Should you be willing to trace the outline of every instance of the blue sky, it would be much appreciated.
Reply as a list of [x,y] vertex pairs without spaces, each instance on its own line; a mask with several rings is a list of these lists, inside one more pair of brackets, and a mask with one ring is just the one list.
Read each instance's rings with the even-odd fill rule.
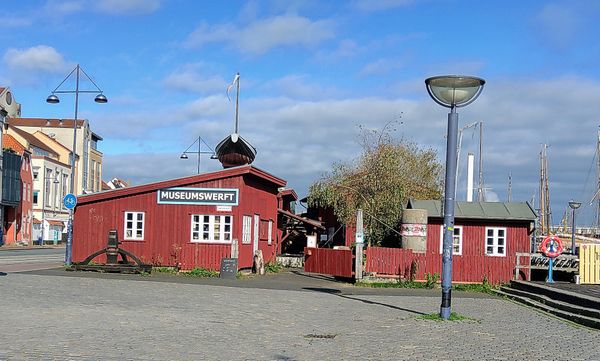
[[[4,1],[0,24],[0,85],[10,86],[26,117],[72,118],[73,98],[65,95],[59,106],[46,104],[44,100],[78,62],[108,96],[109,104],[96,105],[91,94],[80,99],[80,115],[90,120],[93,130],[104,138],[99,147],[105,156],[104,176],[125,178],[136,184],[193,174],[196,170],[195,155],[185,162],[178,157],[200,134],[212,147],[233,130],[234,111],[224,92],[236,72],[241,72],[240,133],[259,149],[255,165],[287,180],[300,195],[305,195],[309,184],[327,172],[333,162],[350,160],[359,154],[358,125],[377,130],[400,115],[403,122],[395,134],[436,150],[441,160],[445,157],[446,109],[435,104],[427,95],[423,80],[429,76],[445,74],[477,75],[488,82],[479,100],[459,112],[461,126],[477,121],[484,121],[484,177],[489,199],[507,200],[508,173],[512,173],[513,200],[531,200],[539,184],[539,154],[542,143],[548,143],[550,189],[555,223],[560,220],[570,197],[584,201],[581,222],[592,222],[592,207],[586,205],[596,189],[595,150],[600,114],[600,48],[596,45],[600,27],[595,21],[600,14],[598,1],[469,1],[447,0],[299,1],[70,0],[60,1]],[[478,137],[470,129],[463,134],[462,155],[477,151]],[[204,157],[201,164],[204,171],[219,169],[219,163]],[[464,199],[464,179],[459,180],[458,199]]]

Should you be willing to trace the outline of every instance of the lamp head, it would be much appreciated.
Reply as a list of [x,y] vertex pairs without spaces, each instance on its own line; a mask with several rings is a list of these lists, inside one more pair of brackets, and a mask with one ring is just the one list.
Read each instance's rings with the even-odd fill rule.
[[447,75],[449,76],[438,76],[427,78],[425,82],[429,94],[436,103],[448,108],[461,107],[465,106],[473,102],[479,96],[486,81],[478,77],[466,76]]
[[212,154],[210,157],[210,159],[214,160],[219,158],[218,157],[216,154]]
[[569,206],[570,208],[575,210],[576,209],[580,208],[581,204],[580,202],[577,202],[573,200],[570,200],[569,202]]
[[60,102],[59,98],[53,93],[52,94],[48,96],[46,100],[47,102],[52,104],[56,104]]
[[108,102],[107,98],[101,93],[95,97],[94,101],[98,103],[102,103],[103,104]]
[[187,154],[183,153],[180,157],[180,159],[188,159],[188,158]]

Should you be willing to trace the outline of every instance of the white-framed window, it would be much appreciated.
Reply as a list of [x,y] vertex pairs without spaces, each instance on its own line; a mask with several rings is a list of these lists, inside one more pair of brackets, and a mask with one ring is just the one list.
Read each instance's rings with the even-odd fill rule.
[[271,220],[269,220],[268,225],[268,245],[271,245],[272,243],[272,235],[273,221]]
[[228,215],[191,215],[191,242],[210,243],[231,243],[232,235],[232,216]]
[[[453,255],[462,255],[463,233],[463,226],[454,226],[453,242],[452,249]],[[443,243],[444,231],[444,227],[442,224],[440,227],[440,254],[443,253]]]
[[144,240],[144,226],[145,212],[125,212],[124,217],[124,240]]
[[243,229],[242,240],[242,244],[250,244],[251,242],[251,229],[252,217],[247,215],[243,215]]
[[506,256],[506,228],[494,227],[486,227],[486,241],[486,249],[485,254],[491,256]]

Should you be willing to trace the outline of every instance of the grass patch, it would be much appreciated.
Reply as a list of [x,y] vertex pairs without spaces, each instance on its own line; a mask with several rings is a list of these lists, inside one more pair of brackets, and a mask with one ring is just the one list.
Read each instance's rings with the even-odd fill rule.
[[178,272],[178,270],[174,267],[152,267],[152,271],[153,273],[172,274],[177,274]]
[[400,288],[423,289],[431,289],[435,288],[439,279],[439,274],[435,273],[434,275],[426,274],[426,282],[420,282],[412,280],[399,280],[395,282],[356,282],[355,286],[361,287],[380,288]]
[[[475,319],[468,317],[460,315],[454,312],[451,312],[450,317],[449,315],[448,321],[476,321]],[[444,321],[438,313],[431,313],[433,314],[428,314],[416,317],[418,319],[427,320],[440,321]]]
[[484,283],[482,284],[456,284],[452,287],[454,290],[480,293],[495,294],[494,291],[499,289],[501,285],[492,285],[488,283]]
[[219,272],[203,268],[200,268],[196,267],[190,271],[184,272],[180,272],[181,275],[191,277],[208,278],[215,277],[219,277]]

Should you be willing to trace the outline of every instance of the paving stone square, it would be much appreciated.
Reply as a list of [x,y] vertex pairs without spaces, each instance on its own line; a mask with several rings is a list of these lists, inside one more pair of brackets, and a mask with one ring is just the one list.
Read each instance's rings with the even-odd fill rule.
[[0,325],[0,360],[600,360],[600,332],[575,325],[504,299],[457,297],[453,299],[453,309],[470,320],[442,322],[419,319],[419,315],[437,312],[440,297],[384,295],[320,292],[318,288],[302,291],[231,287],[197,284],[142,281],[94,277],[61,277],[30,274],[8,274],[0,278],[0,290],[4,303]]

